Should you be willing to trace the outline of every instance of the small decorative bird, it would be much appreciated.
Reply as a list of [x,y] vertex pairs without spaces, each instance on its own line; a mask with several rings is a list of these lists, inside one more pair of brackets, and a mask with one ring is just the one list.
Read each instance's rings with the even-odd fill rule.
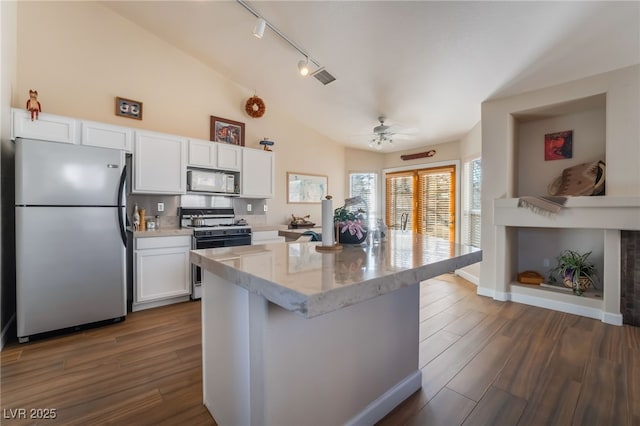
[[266,138],[265,139],[260,141],[259,144],[264,146],[264,150],[268,151],[272,151],[269,147],[274,145],[276,143],[273,141],[271,141]]

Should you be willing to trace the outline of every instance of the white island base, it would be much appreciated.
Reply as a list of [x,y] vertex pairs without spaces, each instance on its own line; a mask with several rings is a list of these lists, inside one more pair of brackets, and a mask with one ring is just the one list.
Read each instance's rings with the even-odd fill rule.
[[316,317],[306,318],[273,304],[261,296],[205,271],[202,300],[204,403],[219,425],[251,425],[304,426],[353,424],[370,425],[381,419],[396,406],[421,387],[421,373],[418,364],[419,322],[419,284],[410,285],[393,292]]

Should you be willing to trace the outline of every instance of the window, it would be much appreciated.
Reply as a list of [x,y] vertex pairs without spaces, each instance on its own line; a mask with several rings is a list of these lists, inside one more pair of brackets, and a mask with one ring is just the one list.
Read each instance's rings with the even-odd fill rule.
[[411,230],[418,233],[454,241],[455,237],[455,179],[456,167],[452,166],[437,167],[399,172],[390,173],[386,174],[386,221],[390,228]]
[[364,199],[367,205],[367,212],[368,226],[373,229],[375,225],[378,214],[377,210],[378,208],[377,194],[378,190],[377,186],[377,173],[365,172],[360,173],[352,173],[349,175],[350,185],[350,197],[360,196]]
[[481,179],[482,175],[481,170],[481,158],[476,158],[464,164],[464,175],[463,204],[462,243],[479,248],[481,243]]

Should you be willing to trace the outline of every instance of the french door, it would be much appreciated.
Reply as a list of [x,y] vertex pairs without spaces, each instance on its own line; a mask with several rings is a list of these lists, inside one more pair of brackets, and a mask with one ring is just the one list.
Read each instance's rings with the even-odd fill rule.
[[456,186],[455,182],[456,170],[455,165],[446,166],[387,173],[385,179],[386,210],[385,215],[388,226],[393,229],[403,229],[431,236],[442,238],[451,241],[455,241],[455,190]]

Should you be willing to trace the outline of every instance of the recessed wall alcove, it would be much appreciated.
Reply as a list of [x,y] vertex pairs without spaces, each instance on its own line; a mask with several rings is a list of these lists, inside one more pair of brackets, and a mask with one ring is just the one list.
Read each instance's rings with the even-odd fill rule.
[[[556,104],[512,113],[513,128],[511,144],[512,168],[509,185],[512,189],[511,197],[494,200],[494,225],[505,226],[506,237],[496,250],[498,269],[504,271],[505,285],[504,299],[540,306],[599,319],[612,324],[621,324],[620,299],[620,229],[638,229],[640,222],[637,216],[640,205],[640,197],[612,197],[605,195],[570,197],[565,207],[556,215],[542,215],[518,206],[518,198],[524,196],[548,195],[548,187],[567,167],[600,160],[606,163],[607,143],[607,114],[605,93]],[[574,295],[560,284],[556,287],[523,285],[517,282],[517,274],[525,270],[534,270],[545,276],[545,284],[551,284],[547,277],[561,251],[566,249],[591,253],[590,258],[598,270],[598,288],[589,290],[581,296]],[[544,161],[544,134],[566,131],[573,131],[572,158]]]

